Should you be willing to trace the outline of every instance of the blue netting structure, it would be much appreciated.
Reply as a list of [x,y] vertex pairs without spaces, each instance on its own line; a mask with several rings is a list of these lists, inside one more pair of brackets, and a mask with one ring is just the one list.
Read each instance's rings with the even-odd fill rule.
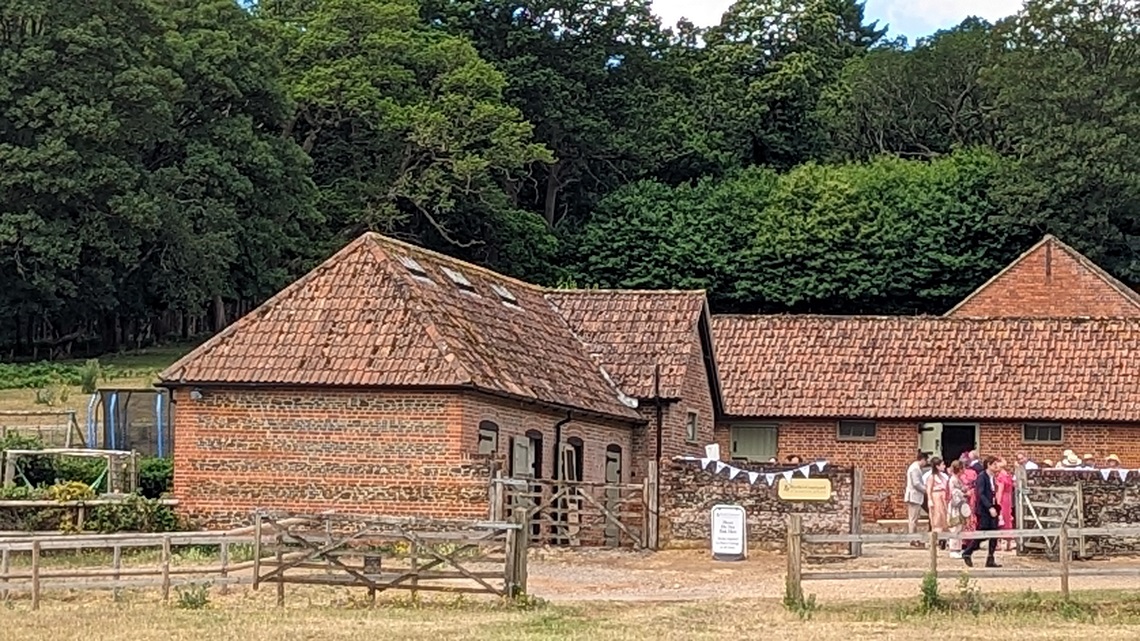
[[145,456],[170,457],[173,445],[169,391],[155,388],[133,389],[100,389],[89,398],[86,430],[87,434],[86,442],[89,448],[130,451],[134,450]]

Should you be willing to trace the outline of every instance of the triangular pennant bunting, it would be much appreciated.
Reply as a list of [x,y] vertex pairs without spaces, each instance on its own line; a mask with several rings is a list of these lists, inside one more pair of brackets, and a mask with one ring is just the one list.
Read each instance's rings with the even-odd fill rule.
[[707,469],[708,465],[712,462],[712,459],[704,458],[700,458],[699,460],[701,465],[701,469],[703,470]]
[[810,473],[811,465],[806,465],[801,467],[796,470],[800,473],[806,478],[810,478]]
[[715,464],[716,473],[718,474],[724,470],[728,466],[724,463],[718,460]]
[[751,472],[751,470],[748,474],[749,480],[751,484],[755,484],[757,481],[760,475],[758,472]]
[[794,472],[794,471],[790,470],[788,471],[782,472],[782,475],[785,480],[790,482],[793,476]]
[[1112,471],[1111,469],[1101,469],[1100,472],[1103,479],[1103,480],[1107,481]]
[[1116,470],[1118,477],[1121,481],[1124,481],[1128,478],[1129,470],[1121,468]]
[[773,485],[775,477],[775,474],[769,473],[765,475],[765,479],[769,486]]
[[826,466],[828,465],[827,461],[820,460],[822,461],[819,461],[815,462],[815,465],[818,471],[823,471]]
[[730,466],[729,479],[734,479],[744,470]]

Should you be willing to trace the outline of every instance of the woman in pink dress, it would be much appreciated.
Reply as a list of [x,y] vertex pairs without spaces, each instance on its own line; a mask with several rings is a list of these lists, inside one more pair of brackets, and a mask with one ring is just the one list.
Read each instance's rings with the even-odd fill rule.
[[977,530],[977,521],[976,510],[977,506],[976,483],[978,476],[978,472],[971,467],[965,466],[959,478],[963,486],[970,509],[970,513],[968,517],[962,525],[962,530],[963,536],[962,541],[963,547],[970,539],[966,534]]
[[932,532],[946,532],[948,527],[949,492],[949,479],[945,471],[945,466],[940,457],[933,457],[930,461],[931,471],[926,483],[926,493],[930,528]]
[[[995,484],[997,489],[996,500],[1000,509],[999,518],[999,529],[1006,530],[1014,529],[1014,523],[1013,510],[1015,498],[1014,489],[1014,476],[1007,470],[1005,459],[999,459],[1000,470],[995,479]],[[999,546],[1004,550],[1009,550],[1013,548],[1013,538],[1004,538],[999,541]]]

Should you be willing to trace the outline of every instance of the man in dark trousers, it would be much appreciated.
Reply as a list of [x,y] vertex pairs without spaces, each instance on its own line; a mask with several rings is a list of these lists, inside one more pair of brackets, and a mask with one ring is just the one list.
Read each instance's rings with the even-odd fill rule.
[[[1000,506],[995,502],[996,492],[996,476],[999,471],[1000,462],[994,456],[988,456],[983,459],[984,472],[978,475],[975,487],[977,499],[975,514],[977,518],[977,531],[991,531],[999,529],[999,522]],[[972,554],[980,548],[982,542],[978,539],[971,539],[963,550],[962,555],[963,560],[967,566],[973,567]],[[990,568],[1000,567],[995,560],[995,552],[997,545],[997,538],[990,538],[988,542],[988,552],[985,567]]]

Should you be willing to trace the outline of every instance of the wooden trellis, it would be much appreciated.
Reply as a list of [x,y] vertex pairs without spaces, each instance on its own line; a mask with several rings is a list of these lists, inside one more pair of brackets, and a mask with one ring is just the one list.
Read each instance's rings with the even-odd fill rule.
[[[481,594],[512,598],[526,593],[528,536],[525,515],[516,516],[512,522],[473,522],[394,518],[331,513],[304,515],[260,512],[254,515],[254,589],[262,583],[276,583],[278,606],[283,604],[285,583],[327,585],[367,588],[371,603],[378,593],[394,589],[424,592]],[[276,532],[275,544],[261,543],[265,527]]]

